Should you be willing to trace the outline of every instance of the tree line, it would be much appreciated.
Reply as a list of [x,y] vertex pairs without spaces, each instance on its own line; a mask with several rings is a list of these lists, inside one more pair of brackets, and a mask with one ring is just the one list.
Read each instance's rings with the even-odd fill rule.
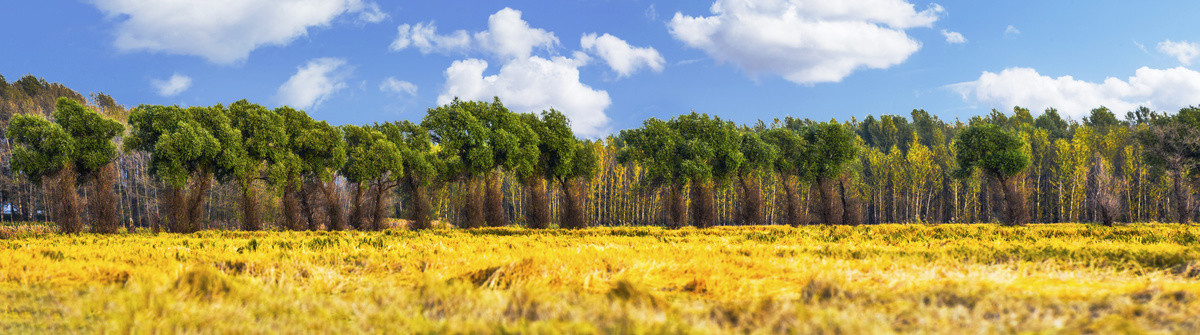
[[28,75],[10,84],[0,76],[0,118],[4,131],[0,145],[0,212],[7,221],[53,220],[63,232],[115,232],[122,228],[190,232],[203,229],[378,230],[400,225],[418,230],[444,223],[458,227],[505,226],[580,228],[595,225],[662,225],[670,227],[740,224],[872,224],[892,222],[1078,222],[1190,221],[1195,215],[1191,198],[1200,160],[1200,109],[1191,107],[1169,114],[1138,108],[1121,118],[1101,106],[1079,121],[1063,118],[1052,108],[1035,117],[1025,108],[948,122],[919,109],[908,114],[825,122],[791,117],[743,125],[695,111],[665,120],[650,118],[639,127],[594,140],[576,138],[565,115],[553,109],[537,113],[513,113],[499,101],[459,101],[429,109],[422,120],[334,126],[288,106],[271,109],[244,100],[225,105],[187,107],[152,105],[125,108],[103,93],[87,98],[63,86]]

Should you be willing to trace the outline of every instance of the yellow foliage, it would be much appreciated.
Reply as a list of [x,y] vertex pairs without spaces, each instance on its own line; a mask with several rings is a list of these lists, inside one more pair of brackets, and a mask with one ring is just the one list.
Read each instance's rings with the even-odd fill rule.
[[231,333],[679,333],[867,333],[1154,332],[1197,333],[1200,323],[1200,228],[1161,224],[1106,227],[1075,224],[1010,227],[990,225],[920,225],[760,227],[667,230],[647,227],[533,231],[516,228],[457,230],[358,232],[201,232],[193,234],[57,235],[38,232],[5,235],[0,247],[0,332]]

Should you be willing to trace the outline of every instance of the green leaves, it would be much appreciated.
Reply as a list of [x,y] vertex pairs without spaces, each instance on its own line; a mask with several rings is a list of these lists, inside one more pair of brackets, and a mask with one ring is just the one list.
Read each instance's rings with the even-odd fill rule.
[[644,122],[642,128],[622,131],[620,136],[625,145],[618,154],[618,160],[622,162],[638,161],[647,169],[647,177],[655,184],[670,183],[685,183],[689,181],[705,181],[728,178],[738,171],[745,159],[741,152],[741,134],[732,122],[724,121],[717,117],[692,112],[688,114],[678,116],[666,122],[652,118]]
[[183,188],[189,179],[191,173],[197,171],[214,174],[221,179],[229,179],[247,175],[252,166],[243,147],[241,133],[233,127],[223,106],[181,108],[177,106],[142,105],[131,110],[129,123],[132,130],[125,143],[125,150],[142,150],[151,153],[150,172],[172,187]]
[[403,174],[402,156],[396,144],[391,141],[381,132],[370,127],[362,127],[350,125],[342,126],[347,147],[347,160],[340,172],[351,182],[365,186],[367,182],[387,177],[392,180],[398,179]]
[[288,139],[282,116],[262,106],[250,103],[244,99],[230,105],[227,111],[230,126],[241,134],[242,146],[245,150],[244,165],[237,177],[241,181],[245,182],[260,175],[265,176],[269,185],[280,185],[286,178],[287,174]]
[[57,172],[67,164],[73,164],[81,177],[88,178],[97,170],[116,158],[117,151],[112,139],[124,131],[124,127],[119,123],[103,116],[75,100],[67,98],[59,98],[56,103],[56,110],[52,113],[53,123],[43,117],[22,114],[14,115],[10,121],[9,135],[15,142],[12,165],[15,170],[28,176],[36,182],[49,175]]
[[69,134],[74,141],[75,150],[73,159],[76,165],[76,171],[82,176],[89,176],[98,169],[116,159],[118,154],[116,146],[111,140],[125,131],[124,127],[117,121],[107,118],[72,99],[61,98],[57,101],[56,108],[51,117]]
[[436,156],[429,131],[420,125],[406,121],[389,122],[381,124],[375,124],[372,128],[381,132],[390,141],[394,143],[399,152],[404,173],[414,175],[422,183],[430,183],[438,173],[440,163]]
[[17,114],[12,116],[8,129],[8,135],[16,144],[13,150],[11,166],[14,170],[27,176],[36,183],[40,183],[42,179],[59,171],[67,164],[71,162],[71,156],[75,153],[74,141],[62,127],[42,117],[26,114]]
[[280,107],[274,111],[282,118],[286,135],[288,139],[285,156],[281,160],[286,166],[286,170],[294,177],[302,175],[311,175],[323,180],[328,180],[334,172],[341,168],[346,161],[346,145],[341,131],[324,121],[316,121],[303,112],[287,107]]
[[856,158],[858,153],[857,136],[845,126],[834,121],[826,123],[818,123],[804,127],[802,133],[809,146],[809,154],[810,164],[807,173],[811,179],[816,180],[830,178],[838,178],[847,164]]
[[444,176],[449,179],[456,179],[472,176],[481,176],[495,166],[491,140],[491,132],[476,115],[491,107],[485,103],[472,101],[467,103],[456,99],[449,104],[430,109],[421,125],[431,131],[433,142],[438,144],[437,156],[444,165]]
[[536,114],[524,114],[520,116],[524,123],[537,135],[539,155],[535,173],[548,180],[565,180],[577,177],[589,177],[598,172],[597,157],[590,146],[592,142],[578,140],[571,129],[569,120],[566,116],[554,109],[542,112],[540,119]]
[[1016,135],[1002,129],[998,125],[981,123],[969,125],[956,136],[954,146],[957,153],[957,160],[959,168],[954,174],[956,178],[965,178],[971,175],[976,168],[1004,178],[1012,177],[1023,171],[1030,163],[1030,157],[1022,150],[1024,143],[1022,139]]

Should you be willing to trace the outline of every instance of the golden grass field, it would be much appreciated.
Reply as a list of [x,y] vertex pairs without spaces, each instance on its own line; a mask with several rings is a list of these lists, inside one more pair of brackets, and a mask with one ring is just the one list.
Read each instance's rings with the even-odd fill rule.
[[993,225],[891,225],[848,227],[751,227],[668,230],[657,228],[596,228],[577,231],[506,229],[358,232],[202,232],[193,234],[63,235],[7,227],[0,235],[0,332],[231,333],[782,333],[1139,333],[1200,333],[1200,227],[1163,224],[1105,227],[1077,224],[1004,227]]

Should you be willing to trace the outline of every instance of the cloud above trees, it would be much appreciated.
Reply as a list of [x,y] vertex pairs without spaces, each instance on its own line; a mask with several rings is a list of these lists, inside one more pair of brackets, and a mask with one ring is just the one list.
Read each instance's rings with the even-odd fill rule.
[[92,4],[108,16],[116,25],[114,45],[117,49],[128,52],[141,51],[197,56],[217,64],[231,64],[244,61],[251,52],[263,46],[284,46],[307,34],[311,28],[329,26],[340,16],[350,15],[360,22],[377,23],[387,18],[376,3],[362,0],[277,0],[207,1],[113,0],[91,0]]
[[1076,79],[1071,76],[1049,77],[1031,68],[1011,67],[997,73],[984,71],[977,80],[950,85],[949,88],[960,94],[965,101],[981,104],[987,107],[1005,109],[1017,106],[1038,110],[1053,107],[1065,114],[1077,117],[1086,115],[1091,109],[1103,106],[1120,113],[1142,106],[1161,111],[1174,111],[1195,103],[1195,98],[1200,95],[1200,72],[1181,67],[1167,69],[1139,68],[1129,79],[1107,78],[1101,82],[1092,82]]
[[[581,38],[581,50],[571,51],[563,50],[561,41],[554,32],[532,26],[523,17],[521,11],[510,8],[504,8],[489,16],[487,30],[476,32],[458,30],[440,34],[434,21],[399,25],[396,37],[390,45],[392,51],[401,51],[412,48],[424,54],[436,54],[468,57],[453,62],[444,72],[446,79],[442,93],[438,97],[438,104],[448,103],[455,97],[468,100],[488,100],[499,96],[506,106],[518,112],[538,112],[552,108],[558,110],[571,119],[573,131],[585,136],[597,136],[606,133],[609,120],[606,111],[613,101],[608,93],[584,83],[580,76],[580,68],[594,63],[592,55],[598,57],[623,79],[643,69],[662,71],[665,61],[653,47],[634,47],[624,40],[609,34],[584,34]],[[560,56],[562,52],[571,56]]]
[[692,16],[677,12],[668,24],[671,34],[687,46],[702,50],[719,62],[732,63],[752,75],[773,74],[798,84],[809,84],[840,81],[860,68],[885,69],[903,62],[920,48],[921,44],[907,35],[906,30],[919,27],[930,27],[946,10],[935,3],[925,10],[917,11],[914,5],[904,0],[836,1],[812,0],[718,0],[711,5],[711,16]]

